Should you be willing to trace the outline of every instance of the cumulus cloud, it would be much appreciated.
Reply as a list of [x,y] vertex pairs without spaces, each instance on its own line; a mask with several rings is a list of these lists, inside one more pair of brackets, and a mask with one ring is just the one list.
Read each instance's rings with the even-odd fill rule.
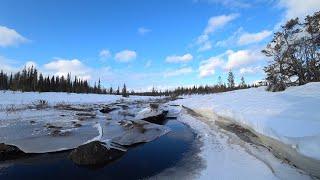
[[215,30],[224,26],[230,22],[235,19],[240,15],[238,14],[228,14],[230,15],[225,15],[215,16],[210,18],[206,27],[203,33],[203,34],[207,35],[213,33]]
[[211,49],[212,48],[212,44],[208,36],[218,29],[223,27],[235,19],[240,15],[238,14],[228,14],[230,15],[226,15],[214,16],[209,19],[207,25],[204,30],[202,34],[198,37],[195,43],[195,44],[199,46],[198,51],[206,51]]
[[176,70],[170,71],[164,73],[164,77],[170,77],[182,75],[188,74],[193,72],[193,69],[190,67],[184,67]]
[[110,50],[106,49],[103,49],[99,52],[99,56],[101,60],[105,60],[111,57],[111,53]]
[[140,35],[144,35],[152,31],[150,30],[152,29],[149,29],[144,27],[140,27],[139,29],[138,27],[138,32]]
[[202,77],[206,77],[214,74],[215,73],[215,69],[222,66],[224,64],[223,60],[219,57],[218,56],[216,57],[212,57],[206,60],[202,61],[201,62],[199,68],[199,76]]
[[272,33],[272,31],[264,30],[263,31],[256,33],[245,33],[240,36],[238,40],[238,44],[241,45],[246,45],[254,43],[256,43],[260,42],[271,35]]
[[286,9],[285,16],[286,19],[289,19],[297,17],[304,18],[304,16],[309,15],[319,10],[320,5],[320,1],[318,0],[280,0],[279,2],[279,6]]
[[166,57],[166,62],[171,63],[185,63],[191,61],[193,58],[193,56],[189,53],[181,56],[174,55]]
[[255,67],[246,67],[242,68],[239,70],[240,74],[244,74],[242,75],[247,74],[252,74],[259,73],[263,72],[263,70],[261,66],[257,66]]
[[265,58],[260,52],[252,50],[250,50],[246,49],[248,50],[243,50],[235,51],[229,50],[226,52],[227,56],[227,62],[225,66],[226,69],[228,70],[240,68],[240,67],[254,62]]
[[89,79],[91,78],[90,71],[91,73],[91,69],[89,68],[80,61],[81,60],[75,59],[70,59],[72,60],[64,59],[59,59],[52,61],[44,65],[44,69],[50,73],[55,75],[60,76],[62,75],[65,76],[69,73],[71,73],[71,75],[76,76],[83,79]]
[[19,44],[27,42],[28,40],[13,29],[7,28],[9,27],[1,26],[0,27],[0,47],[4,47],[15,46],[19,45]]
[[136,59],[137,55],[137,53],[135,51],[131,50],[125,50],[121,51],[117,53],[116,52],[115,58],[117,61],[122,62],[129,62],[135,59]]

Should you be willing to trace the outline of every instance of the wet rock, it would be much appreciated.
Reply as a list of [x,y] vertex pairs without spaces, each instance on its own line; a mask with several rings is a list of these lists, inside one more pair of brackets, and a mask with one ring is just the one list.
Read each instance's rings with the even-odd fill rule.
[[81,124],[77,123],[73,125],[75,126],[73,127],[77,127],[76,128],[83,126]]
[[84,112],[80,112],[82,113],[76,113],[77,116],[83,116],[92,118],[96,117],[96,114],[94,113]]
[[102,142],[96,141],[94,141],[87,144],[79,146],[70,153],[69,157],[75,164],[80,165],[103,165],[111,162],[121,157],[125,152],[116,149],[110,148],[110,149],[105,146]]
[[20,158],[26,156],[27,154],[25,153],[17,147],[12,145],[8,145],[3,143],[0,143],[0,161],[11,160]]
[[141,120],[130,121],[126,120],[128,121],[120,121],[119,124],[126,129],[125,130],[120,136],[113,138],[112,141],[113,142],[123,146],[128,146],[140,143],[143,143],[152,141],[161,136],[169,132],[170,130],[166,127],[164,126],[151,123]]
[[58,129],[53,130],[50,134],[50,135],[55,137],[62,136],[67,136],[71,135],[71,132],[69,131],[62,131]]
[[45,126],[46,128],[51,129],[60,129],[63,127],[53,125],[49,123],[48,122]]
[[107,107],[104,107],[101,109],[100,110],[101,113],[108,113],[117,109],[119,108],[111,107],[105,106]]
[[166,120],[166,116],[168,112],[169,111],[162,111],[157,114],[156,115],[147,117],[142,119],[143,120],[148,122],[162,125],[164,124]]
[[157,109],[159,110],[155,110],[150,108],[145,108],[136,115],[135,119],[142,120],[157,124],[163,125],[166,121],[166,114],[167,116],[168,111]]

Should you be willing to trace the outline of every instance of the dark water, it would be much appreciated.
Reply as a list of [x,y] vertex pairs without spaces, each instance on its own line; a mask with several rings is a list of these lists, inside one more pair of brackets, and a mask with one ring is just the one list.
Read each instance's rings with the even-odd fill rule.
[[116,161],[103,167],[97,168],[80,167],[75,165],[67,158],[68,154],[67,152],[63,153],[47,154],[41,155],[31,158],[14,162],[12,165],[2,169],[0,167],[0,179],[40,179],[44,180],[53,179],[57,180],[58,179],[141,179],[155,175],[167,168],[175,166],[183,157],[186,153],[190,154],[194,147],[192,145],[195,140],[195,136],[191,129],[183,124],[175,120],[169,120],[165,125],[171,128],[171,132],[151,142],[139,145],[129,149],[126,154]]

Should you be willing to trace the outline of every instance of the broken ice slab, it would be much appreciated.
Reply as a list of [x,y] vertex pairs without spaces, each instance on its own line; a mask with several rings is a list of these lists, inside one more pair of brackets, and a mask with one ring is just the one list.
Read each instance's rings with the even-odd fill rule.
[[135,144],[148,142],[152,141],[161,136],[169,132],[170,130],[168,127],[151,123],[141,120],[136,120],[134,121],[124,122],[120,122],[121,126],[125,129],[120,135],[112,139],[112,142],[125,146],[133,145]]

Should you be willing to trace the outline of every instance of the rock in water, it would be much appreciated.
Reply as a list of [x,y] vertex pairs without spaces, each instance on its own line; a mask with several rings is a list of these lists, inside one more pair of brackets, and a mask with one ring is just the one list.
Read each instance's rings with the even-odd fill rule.
[[103,165],[113,161],[121,157],[125,152],[115,149],[112,148],[108,149],[102,142],[96,141],[94,141],[87,144],[82,145],[73,150],[70,154],[69,157],[75,164],[80,165]]
[[166,120],[166,116],[168,112],[168,111],[157,109],[157,110],[150,108],[145,108],[136,115],[135,119],[138,119],[153,123],[163,125]]
[[125,130],[121,136],[115,137],[112,141],[112,142],[119,144],[123,146],[128,146],[140,143],[144,143],[152,141],[161,136],[169,132],[169,128],[168,128],[164,126],[151,123],[141,120],[136,120],[134,121],[129,121],[130,123],[119,122],[121,126],[122,126],[126,129]]
[[17,147],[12,145],[8,145],[3,143],[0,143],[0,161],[10,160],[20,158],[26,156],[27,154],[25,153]]
[[108,106],[104,107],[101,109],[100,110],[101,113],[108,113],[117,109],[118,108],[113,107],[109,107]]

